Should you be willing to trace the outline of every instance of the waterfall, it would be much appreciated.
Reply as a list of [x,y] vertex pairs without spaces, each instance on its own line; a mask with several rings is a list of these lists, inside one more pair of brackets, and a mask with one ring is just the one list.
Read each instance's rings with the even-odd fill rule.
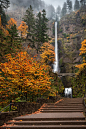
[[58,54],[58,49],[57,36],[57,22],[55,22],[55,59],[53,72],[55,73],[59,72],[59,67]]

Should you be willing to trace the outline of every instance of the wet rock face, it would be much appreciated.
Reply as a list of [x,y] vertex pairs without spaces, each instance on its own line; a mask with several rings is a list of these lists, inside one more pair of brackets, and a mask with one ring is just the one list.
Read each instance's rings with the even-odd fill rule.
[[[79,56],[81,46],[81,42],[86,38],[86,25],[83,25],[82,22],[82,16],[86,15],[86,11],[85,9],[82,13],[81,9],[79,12],[74,14],[74,13],[69,14],[71,15],[66,15],[65,17],[60,20],[58,32],[58,38],[59,54],[59,62],[60,72],[63,73],[74,73],[78,70],[77,69],[75,66],[78,64],[81,64],[82,62],[82,58],[83,57]],[[67,77],[63,77],[63,79],[62,77],[63,83],[66,87],[66,85],[71,86],[71,83],[68,81],[71,80]]]
[[[80,50],[79,50],[81,47],[81,43],[84,39],[86,34],[86,31],[83,30],[86,28],[82,27],[82,24],[80,23],[80,17],[76,16],[75,19],[73,15],[72,16],[71,15],[69,19],[69,16],[67,20],[67,18],[61,19],[60,24],[60,26],[58,32],[58,38],[59,54],[59,60],[60,72],[70,73],[71,72],[75,72],[76,68],[75,69],[75,65],[82,63],[82,57],[79,56]],[[79,20],[78,22],[75,21]],[[74,22],[71,22],[72,21]],[[61,30],[63,31],[60,31]]]

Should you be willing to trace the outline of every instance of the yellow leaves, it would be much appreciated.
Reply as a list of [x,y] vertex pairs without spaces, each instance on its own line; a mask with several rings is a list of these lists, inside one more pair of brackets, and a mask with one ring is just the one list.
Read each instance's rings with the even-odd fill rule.
[[54,56],[55,58],[54,47],[49,43],[44,43],[42,47],[41,48],[41,52],[42,52],[41,56],[44,61],[44,62],[48,64],[49,61],[54,62],[54,58],[55,60]]
[[80,51],[81,51],[79,55],[83,55],[83,63],[79,65],[75,66],[78,68],[79,68],[79,72],[76,74],[80,74],[78,73],[83,70],[86,66],[86,39],[84,39],[84,40],[81,44],[81,46]]
[[[33,95],[36,95],[40,90],[40,94],[46,93],[45,92],[50,90],[50,86],[51,84],[50,80],[51,78],[48,73],[48,71],[49,67],[43,63],[42,62],[38,62],[36,61],[27,54],[27,52],[18,52],[15,57],[12,57],[9,53],[7,56],[8,62],[7,62],[0,64],[0,69],[4,72],[6,79],[6,80],[3,84],[2,76],[1,79],[2,84],[0,84],[1,85],[6,89],[8,89],[8,92],[9,96],[12,95],[17,95],[19,91],[20,92],[21,92],[21,88],[22,88],[22,92],[25,93],[25,91],[29,91],[29,92],[31,96],[31,91]],[[6,91],[2,93],[5,94],[6,94],[6,92]]]
[[16,22],[13,18],[9,18],[11,19],[7,22],[9,24],[7,25],[6,26],[7,29],[11,29],[12,26],[17,25],[17,20]]
[[18,30],[22,33],[21,34],[22,37],[26,37],[27,32],[28,33],[27,29],[28,31],[28,27],[24,21],[22,21],[19,27],[18,26]]
[[0,80],[4,80],[5,78],[4,77],[0,77]]

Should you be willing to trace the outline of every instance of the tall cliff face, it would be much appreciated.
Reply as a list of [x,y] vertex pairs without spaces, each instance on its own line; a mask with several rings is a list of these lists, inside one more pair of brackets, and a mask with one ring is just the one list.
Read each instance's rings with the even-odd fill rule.
[[75,65],[82,63],[82,59],[79,55],[80,51],[79,49],[81,48],[81,43],[86,37],[86,10],[86,6],[83,8],[82,8],[76,12],[72,12],[72,13],[67,15],[60,20],[59,25],[58,32],[58,36],[59,52],[59,57],[60,61],[59,59],[60,71],[62,73],[73,73],[74,71],[74,73],[78,70],[75,67]]

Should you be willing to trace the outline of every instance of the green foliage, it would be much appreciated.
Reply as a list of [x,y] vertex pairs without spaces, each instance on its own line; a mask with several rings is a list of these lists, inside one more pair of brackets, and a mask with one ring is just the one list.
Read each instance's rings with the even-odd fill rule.
[[40,48],[44,42],[47,42],[49,38],[47,34],[46,33],[48,29],[47,26],[48,19],[46,17],[46,12],[43,8],[42,13],[40,11],[37,15],[35,20],[33,12],[32,7],[33,6],[30,6],[30,9],[29,7],[27,11],[26,9],[26,13],[24,17],[24,21],[27,23],[28,27],[28,31],[27,38],[29,41],[30,46],[31,48],[35,48],[37,52],[38,54],[38,52],[40,49]]
[[[59,64],[61,66],[63,61],[64,60],[60,59]],[[62,52],[61,50],[60,53]]]
[[63,7],[61,13],[61,17],[63,17],[67,12],[67,6],[66,2],[64,2]]
[[74,78],[71,80],[73,89],[73,96],[76,97],[84,97],[85,92],[86,78],[86,68],[77,76],[75,77],[77,78]]
[[26,100],[25,96],[21,97],[16,98],[16,102],[26,102],[25,98]]
[[6,9],[9,7],[10,3],[10,1],[8,0],[0,0],[0,12],[2,23],[2,25],[6,25],[7,21],[6,17],[5,10]]
[[[0,112],[2,109],[3,111],[1,112],[8,112],[10,107],[9,105],[6,109],[5,109],[0,106]],[[18,109],[16,108],[18,107],[11,105],[11,109],[10,111],[14,111]],[[5,110],[3,110],[3,109],[4,109]]]
[[59,75],[50,71],[50,76],[52,77],[51,82],[51,88],[54,90],[52,91],[59,93],[57,94],[62,94],[64,91],[64,86],[61,80],[58,76]]
[[48,19],[46,17],[46,12],[43,8],[42,13],[42,26],[41,27],[42,31],[41,36],[42,34],[42,43],[47,42],[47,41],[49,38],[47,34],[46,33],[48,29],[47,26]]
[[35,32],[35,20],[32,7],[30,4],[30,8],[29,8],[26,10],[24,18],[23,17],[24,23],[25,21],[28,27],[28,31],[27,38],[29,41],[31,47],[34,48],[35,46],[35,34],[34,36]]
[[63,31],[61,28],[59,32],[62,33]]
[[74,10],[78,10],[80,7],[79,1],[77,0],[75,0],[74,9]]
[[67,5],[70,12],[72,9],[72,1],[71,0],[67,0]]
[[16,36],[18,35],[18,34],[16,29],[14,25],[13,28],[12,26],[10,31],[9,29],[10,36],[6,36],[3,32],[1,28],[0,31],[0,62],[6,61],[5,60],[5,55],[9,53],[14,53],[18,50],[20,50],[21,46],[20,42],[21,42],[20,38]]
[[63,33],[62,36],[63,34],[64,38],[69,37],[69,34]]

